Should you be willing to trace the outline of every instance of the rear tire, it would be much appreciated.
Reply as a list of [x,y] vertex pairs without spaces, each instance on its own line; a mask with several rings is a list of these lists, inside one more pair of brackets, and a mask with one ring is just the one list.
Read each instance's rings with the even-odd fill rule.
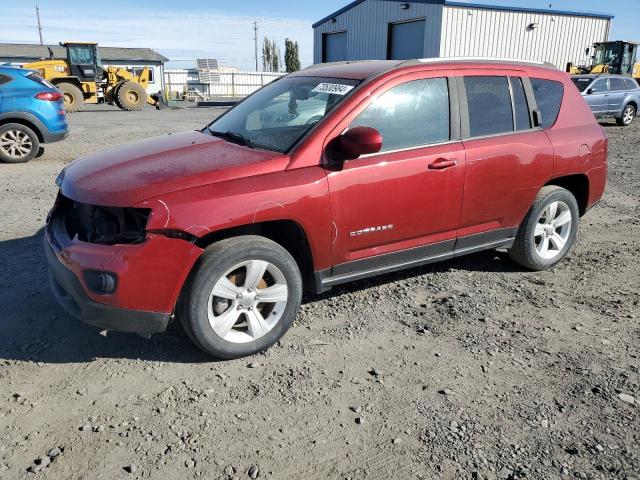
[[62,91],[64,95],[64,104],[65,110],[69,113],[75,112],[80,110],[84,102],[84,97],[82,91],[75,85],[70,83],[64,82],[59,83],[55,86]]
[[120,102],[117,95],[118,95],[118,91],[120,87],[123,84],[117,84],[113,89],[111,93],[112,103],[116,105],[119,109],[124,110],[124,108]]
[[257,236],[241,236],[220,241],[209,246],[199,260],[184,288],[177,311],[184,330],[196,345],[211,356],[221,359],[232,359],[247,356],[267,349],[279,340],[291,326],[299,309],[302,295],[302,278],[296,261],[282,246],[266,238]]
[[627,105],[624,110],[622,116],[616,119],[616,123],[620,126],[627,126],[631,125],[637,114],[635,107],[632,105]]
[[565,257],[575,241],[577,235],[579,216],[579,210],[577,202],[572,193],[565,189],[557,186],[546,186],[541,189],[524,219],[518,231],[514,244],[509,251],[510,258],[518,264],[529,269],[538,271],[552,268]]
[[117,90],[115,97],[117,105],[124,110],[131,111],[138,111],[143,109],[147,99],[147,94],[145,89],[139,84],[130,81],[122,84]]
[[24,125],[16,123],[10,123],[0,126],[0,161],[7,163],[26,163],[36,156],[40,150],[40,143],[38,137],[34,131],[28,127]]

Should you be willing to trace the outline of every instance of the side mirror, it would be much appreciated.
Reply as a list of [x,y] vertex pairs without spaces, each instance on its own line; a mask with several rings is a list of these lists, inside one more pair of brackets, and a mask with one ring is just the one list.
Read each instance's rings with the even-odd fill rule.
[[590,88],[588,90],[587,88],[586,94],[589,95],[593,94],[593,90],[594,89]]
[[375,129],[370,127],[360,126],[349,130],[340,137],[339,142],[339,149],[345,154],[351,157],[357,157],[361,155],[371,154],[379,152],[382,147],[382,135]]

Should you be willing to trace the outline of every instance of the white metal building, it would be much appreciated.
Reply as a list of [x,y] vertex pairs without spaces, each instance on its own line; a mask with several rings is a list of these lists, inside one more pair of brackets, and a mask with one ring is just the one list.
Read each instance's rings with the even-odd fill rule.
[[[98,48],[102,63],[106,66],[112,66],[123,67],[132,71],[138,70],[147,67],[151,70],[151,78],[146,91],[150,94],[154,94],[160,91],[164,91],[164,64],[168,59],[154,50],[147,48],[135,48],[103,47],[99,46]],[[66,49],[58,45],[44,45],[0,43],[0,65],[5,64],[20,66],[29,63],[50,58],[48,47],[52,50],[54,59],[66,59]]]
[[314,24],[314,63],[348,60],[426,58],[433,57],[481,56],[521,59],[550,62],[562,69],[569,62],[580,64],[588,63],[590,55],[589,48],[596,42],[608,40],[613,15],[605,14],[508,7],[442,0],[356,0]]

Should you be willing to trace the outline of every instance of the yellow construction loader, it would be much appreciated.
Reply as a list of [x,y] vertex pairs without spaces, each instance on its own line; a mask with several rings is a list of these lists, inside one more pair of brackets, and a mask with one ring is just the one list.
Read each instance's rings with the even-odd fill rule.
[[639,43],[624,41],[611,41],[595,43],[593,47],[593,54],[591,64],[578,66],[571,63],[567,64],[567,72],[573,75],[584,74],[616,74],[630,76],[640,83],[640,64],[637,60]]
[[53,52],[49,49],[50,59],[35,62],[22,66],[28,69],[37,70],[43,78],[53,84],[63,92],[65,109],[69,112],[78,111],[84,103],[95,104],[99,102],[101,98],[107,103],[117,105],[120,109],[130,111],[141,110],[147,103],[158,108],[163,105],[161,99],[147,94],[146,89],[150,79],[150,70],[146,67],[137,75],[126,69],[112,66],[106,67],[102,65],[96,43],[65,42],[60,45],[66,48],[67,60],[53,59]]

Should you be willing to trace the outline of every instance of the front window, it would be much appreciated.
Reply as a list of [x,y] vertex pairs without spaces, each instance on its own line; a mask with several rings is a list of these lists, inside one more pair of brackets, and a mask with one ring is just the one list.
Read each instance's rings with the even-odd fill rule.
[[284,77],[266,86],[240,103],[208,126],[210,133],[231,141],[252,147],[286,153],[316,124],[324,119],[330,111],[343,101],[360,81],[353,80],[318,77],[296,77]]
[[450,116],[448,84],[446,78],[432,78],[408,82],[390,89],[371,102],[369,106],[351,123],[350,128],[365,126],[375,128],[381,134],[383,141],[381,152],[411,148],[444,142],[450,139]]
[[608,80],[606,79],[599,79],[592,84],[590,88],[591,93],[594,94],[607,92],[609,89],[608,84]]

